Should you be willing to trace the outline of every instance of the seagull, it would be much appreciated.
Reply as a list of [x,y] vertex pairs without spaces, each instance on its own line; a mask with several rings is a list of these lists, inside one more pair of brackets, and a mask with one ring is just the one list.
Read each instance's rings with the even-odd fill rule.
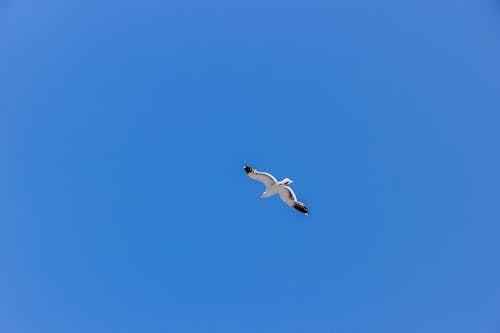
[[257,180],[263,183],[266,187],[265,192],[261,195],[259,199],[266,198],[278,193],[281,199],[289,206],[294,208],[305,215],[309,215],[308,209],[304,203],[297,201],[297,197],[293,191],[288,185],[294,182],[288,178],[286,178],[278,182],[275,177],[268,173],[264,172],[260,172],[253,168],[245,165],[244,169],[247,175],[252,179]]

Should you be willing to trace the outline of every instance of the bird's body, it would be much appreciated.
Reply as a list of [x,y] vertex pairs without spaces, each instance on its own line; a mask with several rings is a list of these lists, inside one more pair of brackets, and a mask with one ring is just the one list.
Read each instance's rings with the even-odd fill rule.
[[264,172],[260,172],[255,169],[245,165],[244,169],[249,177],[255,180],[261,181],[266,186],[266,190],[260,197],[260,199],[267,198],[275,194],[279,194],[280,197],[285,203],[306,215],[309,213],[307,208],[304,203],[297,201],[296,195],[293,191],[288,185],[294,182],[288,178],[286,178],[278,182],[275,177],[268,173]]

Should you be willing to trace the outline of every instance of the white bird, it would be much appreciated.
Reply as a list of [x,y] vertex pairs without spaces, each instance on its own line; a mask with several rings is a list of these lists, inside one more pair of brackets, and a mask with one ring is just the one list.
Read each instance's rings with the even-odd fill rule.
[[262,182],[266,186],[266,190],[260,197],[260,199],[266,198],[278,193],[280,197],[285,203],[306,215],[309,215],[308,209],[304,203],[297,201],[297,197],[293,191],[290,187],[286,186],[294,182],[288,178],[286,178],[278,182],[275,177],[268,173],[264,172],[260,172],[253,168],[245,165],[244,169],[247,175],[251,178],[258,181]]

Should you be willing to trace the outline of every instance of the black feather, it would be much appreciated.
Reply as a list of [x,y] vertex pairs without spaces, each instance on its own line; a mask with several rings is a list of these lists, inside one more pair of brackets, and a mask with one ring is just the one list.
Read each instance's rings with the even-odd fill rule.
[[300,212],[306,214],[306,215],[309,214],[308,208],[305,205],[295,204],[293,207]]

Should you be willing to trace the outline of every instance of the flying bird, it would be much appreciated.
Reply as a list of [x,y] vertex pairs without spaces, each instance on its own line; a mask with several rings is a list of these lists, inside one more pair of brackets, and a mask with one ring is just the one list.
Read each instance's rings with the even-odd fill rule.
[[262,182],[266,186],[266,190],[260,197],[260,199],[266,198],[278,193],[280,197],[286,204],[304,214],[307,215],[309,214],[308,208],[306,207],[304,203],[297,201],[297,197],[293,191],[288,185],[294,182],[288,178],[286,178],[278,182],[275,177],[268,173],[264,172],[260,172],[253,168],[245,165],[244,169],[247,175],[251,178],[258,181]]

